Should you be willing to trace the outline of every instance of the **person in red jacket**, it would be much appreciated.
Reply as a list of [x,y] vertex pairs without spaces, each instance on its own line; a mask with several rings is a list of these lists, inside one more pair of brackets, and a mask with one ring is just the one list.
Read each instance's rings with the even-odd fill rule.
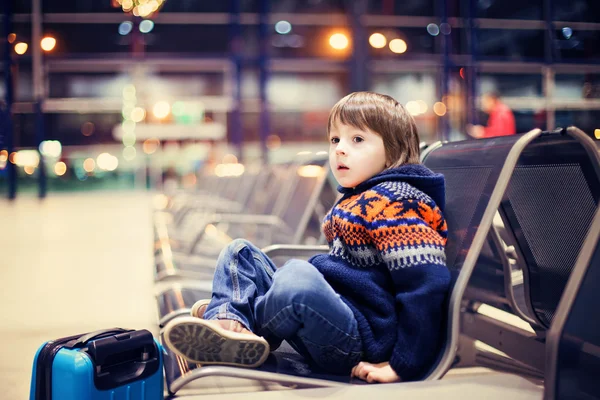
[[474,138],[486,138],[500,136],[504,136],[516,134],[516,127],[514,115],[510,108],[508,106],[501,102],[497,93],[487,93],[482,96],[482,107],[483,111],[489,114],[488,122],[487,126],[475,125],[467,125],[467,133]]

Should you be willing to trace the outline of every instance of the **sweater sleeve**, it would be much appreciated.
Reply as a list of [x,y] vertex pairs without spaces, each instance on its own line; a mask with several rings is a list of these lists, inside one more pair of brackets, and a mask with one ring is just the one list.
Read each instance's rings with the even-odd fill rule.
[[418,379],[430,366],[438,352],[440,340],[443,334],[442,323],[445,313],[444,304],[450,283],[450,274],[445,263],[446,223],[439,208],[434,204],[412,199],[389,203],[370,223],[369,231],[374,244],[380,253],[389,271],[395,290],[395,306],[397,318],[397,338],[389,364],[403,381]]

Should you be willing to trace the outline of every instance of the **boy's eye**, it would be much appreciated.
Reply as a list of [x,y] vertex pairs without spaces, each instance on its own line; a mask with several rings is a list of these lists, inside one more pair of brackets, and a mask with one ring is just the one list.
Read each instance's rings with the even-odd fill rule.
[[336,144],[339,143],[339,138],[335,137],[331,138],[330,140],[332,144]]
[[365,140],[361,137],[354,137],[353,140],[355,143],[359,143]]

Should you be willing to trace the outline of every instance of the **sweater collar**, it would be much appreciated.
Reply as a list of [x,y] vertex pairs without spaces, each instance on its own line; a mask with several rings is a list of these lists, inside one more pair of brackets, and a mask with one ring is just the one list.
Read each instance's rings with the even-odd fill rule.
[[338,192],[348,195],[359,193],[369,189],[380,183],[398,181],[407,183],[431,197],[442,211],[445,204],[445,184],[443,175],[432,171],[421,164],[406,164],[398,167],[387,169],[372,177],[353,188],[349,188],[338,186]]

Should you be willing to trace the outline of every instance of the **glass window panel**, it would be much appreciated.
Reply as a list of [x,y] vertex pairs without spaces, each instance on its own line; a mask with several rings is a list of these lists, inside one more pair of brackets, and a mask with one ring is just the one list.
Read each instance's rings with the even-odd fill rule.
[[526,2],[501,0],[476,0],[477,8],[477,17],[482,18],[520,19],[529,20],[543,20],[543,6],[544,8],[543,0],[531,0]]
[[553,0],[554,10],[554,20],[563,21],[592,22],[600,22],[600,3],[596,0]]
[[600,60],[600,31],[582,30],[572,29],[567,27],[555,31],[555,37],[554,44],[556,61],[567,60],[596,61]]
[[595,130],[600,128],[600,110],[556,110],[555,117],[555,126],[560,127],[565,127],[573,125],[581,129],[593,138],[594,138]]
[[505,97],[542,97],[542,74],[513,74],[491,73],[481,73],[478,78],[478,92],[481,94],[494,91]]
[[539,61],[544,59],[544,30],[511,30],[489,29],[478,29],[478,43],[479,55],[491,59],[501,59],[515,61]]
[[[62,98],[66,97],[73,98],[121,98],[125,85],[132,83],[131,76],[126,73],[51,73],[49,77],[49,98]],[[164,73],[151,74],[144,78],[144,84],[143,93],[150,98],[164,97],[174,99],[178,97],[211,96],[224,95],[224,74],[220,72],[184,73]]]
[[14,85],[13,87],[14,99],[15,102],[22,101],[29,101],[33,100],[33,87],[32,74],[31,57],[19,57],[15,59],[15,63],[13,66],[12,76]]
[[371,0],[369,4],[368,12],[371,14],[384,15],[399,15],[422,16],[431,16],[436,14],[434,0]]
[[580,99],[600,99],[600,73],[594,74],[555,74],[555,81],[554,98]]
[[346,9],[344,0],[270,0],[270,12],[275,13],[343,13]]

